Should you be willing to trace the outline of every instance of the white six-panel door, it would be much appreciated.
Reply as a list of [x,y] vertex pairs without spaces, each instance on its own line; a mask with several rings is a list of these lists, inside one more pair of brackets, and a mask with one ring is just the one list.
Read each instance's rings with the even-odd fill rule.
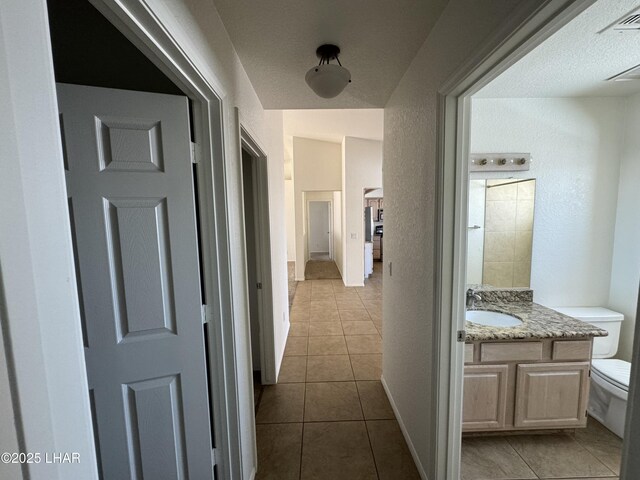
[[58,95],[67,171],[67,183],[81,299],[86,360],[100,467],[105,479],[209,479],[213,476],[199,269],[187,97],[58,84]]

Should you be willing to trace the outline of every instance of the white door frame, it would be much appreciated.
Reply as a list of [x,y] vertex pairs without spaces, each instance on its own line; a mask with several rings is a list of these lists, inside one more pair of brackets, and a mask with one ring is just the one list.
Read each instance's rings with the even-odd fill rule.
[[440,480],[460,478],[460,466],[463,368],[464,364],[462,343],[457,341],[458,332],[464,331],[466,254],[469,136],[471,96],[512,65],[592,4],[596,0],[544,0],[532,14],[529,5],[523,5],[512,14],[508,23],[504,24],[473,58],[454,73],[438,92],[438,155],[436,197],[436,271],[433,338],[440,338],[432,357],[435,378],[433,422],[436,427],[431,433],[431,443],[436,446],[435,459],[436,478]]
[[[238,151],[246,150],[252,156],[252,165],[254,196],[254,230],[256,234],[256,242],[257,256],[256,273],[257,281],[262,284],[262,288],[258,290],[258,313],[260,333],[260,350],[261,380],[263,384],[275,384],[277,380],[274,323],[272,270],[268,176],[268,170],[266,150],[260,143],[243,120],[237,107],[235,109]],[[243,237],[245,241],[244,251],[246,252],[246,228],[243,222]],[[239,178],[243,178],[242,164],[239,163]],[[246,294],[247,304],[247,312],[249,312],[249,295],[247,290]],[[247,332],[251,331],[249,323],[251,319],[247,318]],[[242,199],[243,204],[241,209],[244,213],[244,195]],[[245,257],[244,265],[248,264]]]
[[[313,199],[311,200],[306,200],[307,222],[307,232],[310,232],[311,221],[309,211],[309,204],[312,202],[325,202],[328,204],[329,232],[329,257],[332,261],[334,259],[333,254],[333,200],[326,199],[326,200]],[[307,247],[309,252],[309,256],[311,255],[311,251],[309,246],[310,240],[310,235],[307,235]],[[330,193],[334,192],[327,192]]]

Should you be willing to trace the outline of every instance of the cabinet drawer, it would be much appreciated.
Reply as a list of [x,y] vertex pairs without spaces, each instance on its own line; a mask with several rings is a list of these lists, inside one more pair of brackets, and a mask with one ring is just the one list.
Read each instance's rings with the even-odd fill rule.
[[537,361],[542,360],[543,345],[542,342],[527,342],[522,341],[510,343],[483,343],[481,346],[481,362],[514,361]]
[[552,351],[552,360],[590,360],[592,340],[577,340],[575,341],[554,341]]
[[474,344],[465,344],[464,357],[464,362],[467,363],[472,363],[474,360]]

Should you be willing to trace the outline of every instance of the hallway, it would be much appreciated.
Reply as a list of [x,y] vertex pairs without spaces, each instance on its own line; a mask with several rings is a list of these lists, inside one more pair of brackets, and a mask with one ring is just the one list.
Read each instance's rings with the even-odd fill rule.
[[381,264],[376,262],[373,276],[360,288],[345,288],[340,280],[313,280],[298,283],[291,310],[291,325],[278,385],[264,387],[260,396],[256,419],[259,469],[257,479],[418,479],[418,473],[380,382],[382,358],[382,285]]

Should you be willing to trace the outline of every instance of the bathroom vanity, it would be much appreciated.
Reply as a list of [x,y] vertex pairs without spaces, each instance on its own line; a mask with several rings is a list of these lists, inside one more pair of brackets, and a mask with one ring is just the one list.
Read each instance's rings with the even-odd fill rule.
[[476,288],[480,298],[469,311],[499,312],[517,320],[518,325],[505,327],[467,322],[465,350],[463,419],[463,432],[483,432],[577,428],[586,426],[591,355],[594,336],[606,336],[607,332],[587,323],[572,318],[533,302],[531,289],[508,289]]

